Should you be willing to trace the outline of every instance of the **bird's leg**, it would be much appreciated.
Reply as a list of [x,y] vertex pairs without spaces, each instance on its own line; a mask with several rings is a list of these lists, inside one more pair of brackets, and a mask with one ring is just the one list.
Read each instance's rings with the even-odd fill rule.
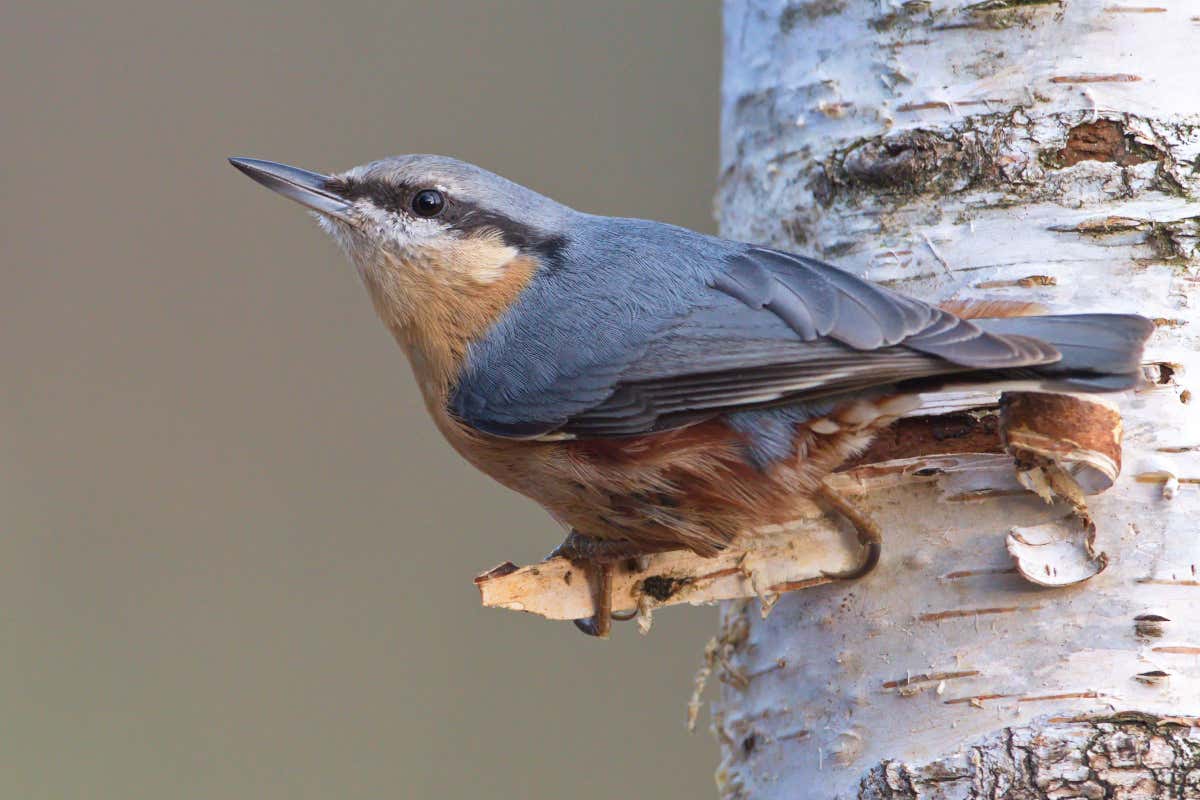
[[637,611],[619,614],[612,611],[612,576],[615,563],[647,553],[645,548],[629,541],[596,539],[572,530],[560,545],[545,558],[564,557],[584,571],[592,591],[593,603],[593,617],[574,620],[575,626],[588,635],[606,639],[611,631],[611,620],[625,621],[635,618]]
[[611,561],[599,560],[592,560],[579,565],[584,569],[592,590],[593,606],[593,615],[588,618],[572,620],[576,627],[587,635],[606,640],[610,635],[612,620],[612,577],[613,565]]
[[864,556],[859,565],[848,570],[839,572],[822,572],[825,577],[841,580],[851,580],[863,577],[871,572],[878,564],[881,553],[882,533],[877,523],[868,515],[856,507],[825,483],[821,482],[815,495],[851,523],[856,531],[859,543],[864,546]]

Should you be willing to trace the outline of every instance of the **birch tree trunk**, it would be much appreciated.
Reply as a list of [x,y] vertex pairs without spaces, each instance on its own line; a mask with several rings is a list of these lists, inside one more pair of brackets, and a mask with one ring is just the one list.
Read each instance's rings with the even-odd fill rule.
[[1064,514],[1030,493],[992,484],[996,473],[878,493],[865,502],[886,530],[883,563],[868,579],[786,594],[764,620],[757,602],[726,604],[718,643],[723,684],[713,721],[724,752],[717,783],[726,798],[1200,798],[1200,426],[1187,384],[1198,366],[1200,191],[1200,2],[1190,0],[726,0],[720,217],[724,235],[811,254],[930,301],[995,299],[1039,303],[1054,312],[1137,311],[1159,322],[1148,352],[1153,387],[1115,399],[1124,417],[1123,472],[1113,488],[1088,500],[1108,567],[1089,581],[1058,588],[1037,585],[1019,574],[1006,544],[1012,527],[1036,528]]

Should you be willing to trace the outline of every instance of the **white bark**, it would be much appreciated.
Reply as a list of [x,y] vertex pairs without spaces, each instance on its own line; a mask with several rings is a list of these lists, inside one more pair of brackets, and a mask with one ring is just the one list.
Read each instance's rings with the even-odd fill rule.
[[[1064,588],[1037,585],[1016,572],[1006,542],[1014,525],[1023,528],[1014,554],[1036,559],[1039,529],[1064,513],[1029,494],[977,491],[950,495],[930,485],[875,492],[866,502],[885,529],[884,560],[876,573],[856,584],[823,586],[783,597],[765,621],[744,601],[724,608],[718,669],[726,678],[713,718],[725,755],[717,780],[725,797],[1200,797],[1200,759],[1200,534],[1200,425],[1188,387],[1198,367],[1200,192],[1200,4],[1179,0],[1139,3],[1108,0],[727,0],[720,215],[725,235],[822,256],[860,274],[932,301],[994,299],[1036,302],[1055,312],[1136,311],[1159,320],[1149,352],[1155,387],[1116,399],[1124,416],[1123,474],[1112,489],[1088,500],[1107,567],[1089,581]],[[1103,736],[1131,736],[1132,766],[1105,748]],[[1155,733],[1164,717],[1175,717],[1166,740]],[[1114,717],[1115,712],[1142,712],[1151,722]]]

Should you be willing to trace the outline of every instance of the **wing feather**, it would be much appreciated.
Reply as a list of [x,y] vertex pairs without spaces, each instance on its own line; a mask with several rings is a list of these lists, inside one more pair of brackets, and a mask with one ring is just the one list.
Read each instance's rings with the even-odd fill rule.
[[[1042,340],[991,329],[864,280],[822,262],[769,249],[743,246],[731,253],[690,266],[699,285],[688,291],[649,270],[637,290],[660,293],[672,303],[620,304],[626,325],[611,335],[621,343],[607,348],[590,339],[560,346],[561,363],[541,363],[528,389],[507,373],[510,397],[470,396],[469,388],[458,393],[455,411],[471,425],[498,435],[525,436],[559,432],[585,437],[634,435],[681,426],[718,414],[774,405],[819,403],[834,395],[882,390],[903,382],[956,373],[1026,367],[1058,361],[1059,351]],[[530,341],[529,349],[546,352],[545,342]],[[511,362],[488,367],[515,370]]]

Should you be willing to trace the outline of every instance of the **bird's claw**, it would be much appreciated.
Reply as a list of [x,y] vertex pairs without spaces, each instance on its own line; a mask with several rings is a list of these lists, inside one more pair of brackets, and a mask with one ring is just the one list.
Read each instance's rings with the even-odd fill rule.
[[847,570],[841,571],[830,571],[822,570],[821,575],[826,578],[833,580],[855,580],[863,577],[873,571],[878,564],[881,554],[881,544],[877,542],[867,542],[864,547],[865,555],[858,565]]
[[826,484],[822,483],[817,493],[826,503],[834,509],[854,527],[860,544],[864,547],[864,556],[858,565],[846,571],[822,571],[822,576],[834,580],[853,580],[861,578],[872,572],[879,563],[882,547],[882,533],[877,523]]
[[573,620],[574,625],[582,632],[590,637],[607,638],[611,630],[611,621],[627,622],[635,619],[638,615],[637,609],[626,612],[620,612],[610,611],[608,618],[610,624],[602,625],[597,622],[597,615]]
[[586,570],[589,584],[592,589],[593,606],[594,612],[591,617],[573,620],[576,627],[587,635],[599,638],[608,638],[611,630],[611,620],[618,617],[612,613],[612,582],[613,562],[606,560],[592,560],[585,563],[584,569]]
[[603,627],[597,623],[597,617],[594,615],[591,617],[573,620],[574,625],[587,636],[601,638],[607,638],[611,626]]
[[637,569],[645,569],[642,561],[650,550],[631,542],[598,540],[572,530],[560,545],[546,556],[546,560],[557,557],[567,558],[585,573],[592,591],[594,613],[590,617],[573,620],[576,627],[587,635],[599,638],[606,638],[610,635],[612,621],[627,621],[635,619],[639,611],[617,612],[612,611],[612,578],[614,565],[632,559],[639,559]]
[[629,621],[637,616],[638,611],[624,612],[612,612],[612,579],[614,564],[631,557],[629,544],[598,542],[573,531],[567,538],[549,557],[560,556],[570,559],[584,570],[592,590],[594,612],[591,617],[573,620],[576,627],[587,635],[599,638],[607,638],[610,634],[612,621]]

